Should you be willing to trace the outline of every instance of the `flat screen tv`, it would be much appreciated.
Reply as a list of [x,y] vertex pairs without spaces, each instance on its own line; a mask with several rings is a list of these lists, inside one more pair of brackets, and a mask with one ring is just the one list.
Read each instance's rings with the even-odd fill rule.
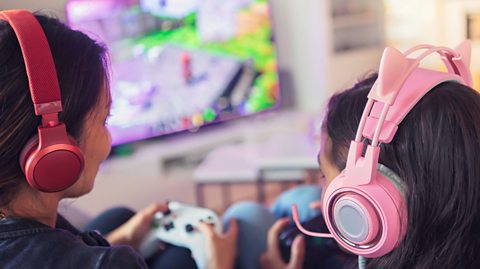
[[255,114],[278,107],[280,96],[276,54],[273,38],[268,1],[264,0],[68,0],[66,7],[68,21],[71,26],[84,32],[108,46],[112,71],[111,81],[112,107],[108,126],[112,135],[112,144],[117,145],[188,130],[195,130],[202,126]]

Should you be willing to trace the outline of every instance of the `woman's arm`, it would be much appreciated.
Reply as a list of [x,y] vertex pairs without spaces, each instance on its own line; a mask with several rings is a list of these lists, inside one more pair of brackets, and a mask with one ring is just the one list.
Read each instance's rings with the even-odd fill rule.
[[197,227],[202,233],[205,237],[205,245],[207,257],[207,269],[233,269],[237,252],[237,244],[238,226],[236,220],[232,219],[229,224],[229,230],[224,234],[218,234],[211,225],[206,223],[202,223]]
[[302,269],[303,263],[305,256],[305,241],[303,236],[301,235],[296,236],[292,244],[291,251],[291,258],[289,263],[287,264],[283,261],[280,250],[279,243],[279,235],[283,228],[290,222],[289,218],[284,218],[275,222],[275,224],[270,228],[267,241],[268,247],[266,252],[262,255],[260,259],[260,263],[263,269]]
[[111,245],[128,245],[132,247],[137,250],[142,241],[150,230],[152,223],[154,217],[157,212],[166,212],[168,209],[168,205],[165,203],[154,203],[149,206],[136,214],[126,222],[122,225],[108,234],[106,238]]

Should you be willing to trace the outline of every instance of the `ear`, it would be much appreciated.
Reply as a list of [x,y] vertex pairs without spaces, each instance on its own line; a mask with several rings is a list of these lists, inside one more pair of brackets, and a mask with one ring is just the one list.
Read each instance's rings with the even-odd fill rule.
[[380,65],[378,78],[369,94],[369,97],[374,99],[392,105],[404,81],[410,74],[413,69],[418,66],[418,62],[408,58],[398,50],[392,47],[387,47],[384,51]]
[[460,58],[461,60],[468,69],[470,67],[471,57],[471,41],[469,40],[465,40],[459,44],[455,49],[460,55]]

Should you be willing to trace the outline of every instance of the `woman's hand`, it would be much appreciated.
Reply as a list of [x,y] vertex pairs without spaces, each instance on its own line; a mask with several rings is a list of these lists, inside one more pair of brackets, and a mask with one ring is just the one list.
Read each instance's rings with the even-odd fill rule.
[[297,235],[293,241],[291,249],[290,261],[287,265],[283,260],[280,250],[279,241],[279,235],[283,228],[291,221],[287,218],[283,218],[275,222],[268,232],[267,251],[263,254],[260,259],[260,263],[263,269],[302,269],[305,253],[305,243],[303,235]]
[[236,221],[232,219],[229,223],[229,230],[224,234],[218,234],[215,230],[210,224],[204,223],[200,223],[197,228],[205,237],[205,246],[207,258],[207,269],[233,269],[237,252],[237,244],[238,226]]
[[157,212],[167,212],[168,208],[167,203],[155,203],[150,205],[146,208],[142,210],[137,213],[125,223],[107,235],[106,238],[112,245],[128,245],[138,250],[140,244],[150,230],[151,226],[154,216]]

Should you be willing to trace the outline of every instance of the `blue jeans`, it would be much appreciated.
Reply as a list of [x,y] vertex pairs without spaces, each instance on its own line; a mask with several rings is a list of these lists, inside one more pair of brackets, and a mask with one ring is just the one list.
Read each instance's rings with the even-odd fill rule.
[[318,186],[312,185],[300,185],[281,194],[270,209],[268,209],[261,205],[255,202],[240,202],[233,205],[227,210],[223,216],[223,221],[226,228],[230,219],[236,219],[239,226],[239,233],[237,243],[238,255],[237,253],[236,269],[255,269],[260,268],[259,260],[262,253],[266,251],[267,247],[267,237],[269,229],[277,219],[285,217],[291,217],[291,205],[297,203],[301,222],[308,220],[319,215],[321,211],[308,208],[310,203],[321,199],[321,190]]
[[[239,233],[237,243],[237,252],[236,269],[255,269],[260,268],[259,261],[261,254],[266,251],[267,245],[267,235],[269,229],[277,219],[289,216],[291,217],[291,205],[295,203],[298,205],[299,212],[302,222],[310,219],[319,215],[320,211],[310,209],[308,204],[321,198],[321,190],[318,186],[312,185],[301,185],[282,193],[277,199],[270,209],[268,209],[258,203],[248,201],[236,203],[229,208],[223,216],[224,227],[228,230],[228,223],[230,219],[236,219],[239,227]],[[167,249],[147,260],[148,268],[163,269],[192,269],[197,268],[188,249],[173,246],[169,246]],[[114,208],[106,211],[97,217],[86,226],[84,230],[96,230],[103,234],[107,234],[125,222],[134,215],[134,212],[125,208]]]

